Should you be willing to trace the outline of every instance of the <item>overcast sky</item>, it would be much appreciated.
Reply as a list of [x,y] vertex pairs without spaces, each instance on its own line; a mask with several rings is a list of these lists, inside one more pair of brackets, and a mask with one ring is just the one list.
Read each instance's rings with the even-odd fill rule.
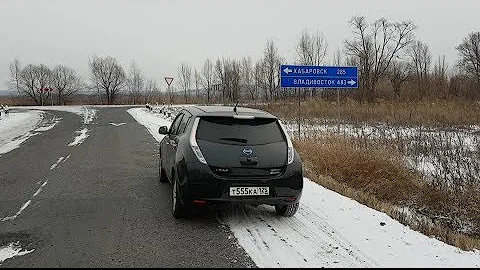
[[177,77],[177,70],[182,60],[200,69],[206,57],[214,60],[222,56],[239,59],[244,56],[250,56],[255,60],[261,57],[267,39],[273,40],[282,56],[292,63],[296,60],[295,46],[303,29],[323,32],[328,44],[327,64],[333,59],[332,54],[338,47],[343,48],[343,41],[353,34],[348,22],[353,15],[365,15],[370,22],[381,17],[394,21],[411,19],[417,26],[416,37],[430,46],[434,59],[445,54],[451,67],[457,57],[456,46],[471,32],[480,30],[480,0],[439,1],[421,0],[356,0],[318,1],[296,0],[285,1],[273,0],[208,0],[151,1],[101,0],[0,0],[0,89],[6,89],[4,82],[8,79],[8,64],[17,57],[22,63],[44,63],[51,67],[61,64],[74,68],[84,79],[89,77],[88,60],[92,55],[116,57],[126,70],[134,59],[146,76],[157,80],[162,87],[166,86],[163,77],[168,76]]

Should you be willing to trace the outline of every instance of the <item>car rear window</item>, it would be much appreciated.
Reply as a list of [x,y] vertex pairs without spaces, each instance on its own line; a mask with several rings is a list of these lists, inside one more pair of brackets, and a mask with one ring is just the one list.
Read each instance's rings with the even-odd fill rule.
[[244,145],[257,145],[273,143],[285,141],[284,137],[278,124],[276,119],[263,118],[245,119],[238,119],[230,117],[202,117],[197,130],[196,139],[225,144]]

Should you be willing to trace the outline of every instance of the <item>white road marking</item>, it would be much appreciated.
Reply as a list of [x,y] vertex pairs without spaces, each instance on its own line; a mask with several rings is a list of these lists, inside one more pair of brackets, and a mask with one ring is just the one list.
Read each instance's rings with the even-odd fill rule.
[[47,179],[35,193],[33,196],[34,197],[38,195],[42,190],[42,189],[48,182],[48,181]]
[[119,127],[117,126],[120,126],[127,124],[125,123],[118,123],[118,124],[110,122],[111,125]]
[[56,167],[57,167],[59,163],[63,160],[64,157],[63,156],[59,158],[57,162],[51,165],[50,170],[52,170]]
[[16,218],[21,214],[24,209],[25,209],[30,205],[31,201],[32,200],[30,200],[26,202],[14,216],[10,216],[6,217],[1,220],[2,221],[14,220]]
[[0,221],[4,222],[3,221],[13,220],[17,218],[22,212],[23,211],[31,204],[32,199],[36,196],[41,192],[43,187],[48,183],[48,180],[46,180],[33,195],[30,200],[26,202],[14,216],[8,216],[0,220]]

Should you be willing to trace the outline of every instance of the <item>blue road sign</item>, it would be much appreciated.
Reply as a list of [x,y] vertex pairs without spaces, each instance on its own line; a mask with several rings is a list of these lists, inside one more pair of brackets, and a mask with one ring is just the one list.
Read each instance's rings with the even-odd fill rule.
[[358,88],[358,71],[357,67],[339,66],[309,66],[287,65],[281,65],[281,87],[288,88]]

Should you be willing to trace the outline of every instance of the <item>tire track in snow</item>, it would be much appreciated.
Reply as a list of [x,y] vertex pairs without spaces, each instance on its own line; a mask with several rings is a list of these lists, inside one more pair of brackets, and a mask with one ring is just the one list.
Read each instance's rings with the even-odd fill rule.
[[217,211],[217,216],[221,223],[228,225],[240,244],[246,251],[259,267],[367,267],[378,266],[373,260],[364,254],[330,226],[324,219],[307,207],[301,206],[296,215],[289,218],[278,216],[272,207],[266,206],[260,206],[254,209],[250,206],[235,205],[230,209]]

